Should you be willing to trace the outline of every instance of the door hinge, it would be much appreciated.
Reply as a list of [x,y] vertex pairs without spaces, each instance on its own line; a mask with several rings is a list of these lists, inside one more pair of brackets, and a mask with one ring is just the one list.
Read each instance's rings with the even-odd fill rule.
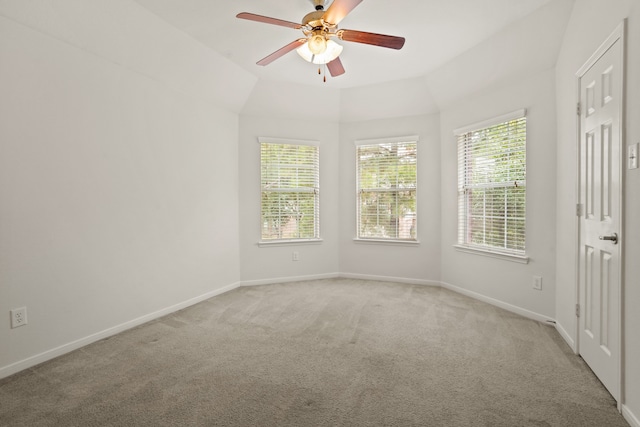
[[576,106],[576,113],[579,117],[581,114],[581,104],[579,101]]
[[580,305],[578,304],[576,304],[575,309],[575,313],[576,317],[580,317]]
[[582,216],[583,214],[583,204],[579,204],[581,203],[577,204],[576,205],[576,216]]

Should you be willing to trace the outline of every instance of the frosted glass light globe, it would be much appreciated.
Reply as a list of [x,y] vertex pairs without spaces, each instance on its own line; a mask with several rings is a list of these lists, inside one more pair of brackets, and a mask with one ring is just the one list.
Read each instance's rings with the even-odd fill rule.
[[328,40],[326,50],[322,53],[317,55],[312,53],[309,46],[309,43],[304,43],[301,47],[297,49],[297,53],[304,59],[308,62],[314,63],[319,65],[328,63],[332,61],[338,57],[342,51],[343,47],[337,43],[332,40]]
[[310,38],[308,42],[310,51],[315,55],[318,55],[324,53],[327,47],[327,41],[324,36],[317,34]]

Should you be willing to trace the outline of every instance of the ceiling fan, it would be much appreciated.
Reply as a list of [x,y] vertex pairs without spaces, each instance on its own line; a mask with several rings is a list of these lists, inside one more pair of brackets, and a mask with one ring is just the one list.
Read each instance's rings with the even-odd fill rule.
[[339,57],[343,47],[331,39],[336,38],[343,41],[360,43],[400,50],[406,41],[401,37],[344,29],[338,29],[339,22],[364,0],[333,0],[325,12],[325,0],[310,0],[316,9],[304,17],[301,24],[275,18],[244,12],[238,14],[237,18],[292,28],[303,32],[304,36],[286,45],[257,62],[258,65],[265,66],[295,49],[307,61],[318,65],[326,64],[332,77],[344,74],[345,70]]

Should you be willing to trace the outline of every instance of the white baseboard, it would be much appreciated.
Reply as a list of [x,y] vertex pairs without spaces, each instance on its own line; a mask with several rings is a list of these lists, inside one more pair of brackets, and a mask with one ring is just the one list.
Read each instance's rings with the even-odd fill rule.
[[562,325],[556,322],[555,326],[557,331],[569,346],[572,350],[573,352],[577,354],[577,350],[575,341],[566,330]]
[[[341,277],[351,279],[372,280],[442,287],[458,293],[540,322],[554,321],[551,318],[493,298],[449,284],[445,282],[417,279],[348,273],[329,273],[327,274],[277,278],[237,282],[143,316],[77,340],[46,351],[42,353],[0,368],[0,379],[4,378],[100,340],[188,307],[208,299],[230,291],[242,286],[254,286],[290,282],[325,279]],[[640,421],[627,405],[622,404],[622,415],[631,427],[640,427]],[[575,342],[567,332],[562,325],[556,323],[556,329],[571,348],[575,350]]]
[[373,280],[378,281],[393,282],[411,284],[431,286],[440,286],[440,282],[438,281],[425,280],[421,279],[406,278],[386,276],[371,275],[352,273],[340,273],[339,277],[350,279]]
[[634,415],[631,411],[627,406],[623,404],[622,407],[622,414],[625,419],[630,425],[632,427],[640,427],[640,419]]
[[499,300],[462,288],[450,284],[445,282],[441,282],[442,287],[469,297],[498,307],[530,319],[545,323],[550,322],[554,323],[554,319],[549,317]]
[[303,281],[326,279],[341,277],[340,273],[328,273],[324,274],[313,275],[299,276],[294,276],[284,277],[265,279],[251,280],[245,281],[240,282],[240,286],[256,286],[283,283]]
[[[351,279],[371,280],[433,286],[440,286],[453,291],[490,304],[534,320],[545,322],[553,320],[548,317],[475,292],[464,289],[444,282],[420,279],[350,273],[336,273],[296,276],[244,281],[234,283],[229,285],[140,317],[77,340],[46,351],[28,358],[0,368],[0,378],[6,377],[77,349],[92,343],[111,336],[182,309],[237,288],[241,286],[255,286],[291,282],[325,279],[341,277]],[[573,341],[561,326],[556,325],[560,333],[573,349]],[[630,417],[636,418],[628,411]]]
[[4,378],[77,349],[132,328],[180,310],[221,294],[228,292],[239,287],[239,282],[237,282],[182,302],[132,320],[60,346],[46,351],[28,358],[0,368],[0,379]]
[[430,280],[398,277],[373,275],[341,272],[317,275],[286,277],[267,279],[244,281],[241,282],[241,286],[255,286],[289,282],[335,278],[339,277],[349,279],[371,280],[421,285],[442,287],[450,290],[504,309],[509,311],[540,322],[555,322],[552,318],[522,308],[496,299],[443,282]]

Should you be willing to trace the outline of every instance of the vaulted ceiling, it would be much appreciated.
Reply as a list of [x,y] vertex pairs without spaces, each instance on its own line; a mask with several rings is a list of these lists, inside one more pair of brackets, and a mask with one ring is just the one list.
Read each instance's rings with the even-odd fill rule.
[[[406,44],[401,51],[348,42],[339,42],[345,47],[341,57],[347,73],[336,78],[329,78],[329,87],[348,88],[421,76],[439,68],[456,57],[550,2],[551,0],[407,0],[400,1],[379,0],[363,0],[339,25],[344,28],[402,36],[406,38]],[[304,15],[314,10],[311,0],[243,0],[225,1],[199,0],[135,0],[174,26],[184,31],[261,79],[320,85],[322,81],[317,74],[317,67],[304,61],[293,51],[266,67],[256,65],[256,61],[303,35],[300,30],[237,19],[236,14],[244,11],[300,23]]]
[[113,0],[101,2],[33,0],[27,3],[0,0],[0,15],[116,64],[129,68],[177,89],[242,114],[297,119],[352,121],[435,113],[473,94],[516,81],[554,67],[568,20],[575,0],[363,0],[339,25],[344,28],[406,37],[406,45],[400,51],[344,41],[341,59],[347,74],[323,82],[316,69],[292,51],[264,68],[255,62],[301,36],[300,30],[237,19],[236,14],[245,11],[296,22],[313,9],[311,0]]
[[[350,121],[435,112],[471,93],[478,92],[496,83],[553,67],[574,0],[363,0],[339,25],[343,28],[401,36],[407,39],[401,51],[355,43],[339,42],[345,47],[340,57],[347,73],[323,82],[317,67],[306,62],[293,51],[265,67],[256,65],[257,61],[301,36],[300,30],[237,19],[237,13],[246,12],[297,22],[314,9],[312,0],[237,0],[224,2],[208,0],[134,0],[175,28],[184,32],[239,66],[257,78],[257,82],[243,109],[243,113],[297,118],[310,116],[299,106],[309,99],[330,107],[313,113],[319,119]],[[332,0],[327,0],[325,7],[329,7]]]

